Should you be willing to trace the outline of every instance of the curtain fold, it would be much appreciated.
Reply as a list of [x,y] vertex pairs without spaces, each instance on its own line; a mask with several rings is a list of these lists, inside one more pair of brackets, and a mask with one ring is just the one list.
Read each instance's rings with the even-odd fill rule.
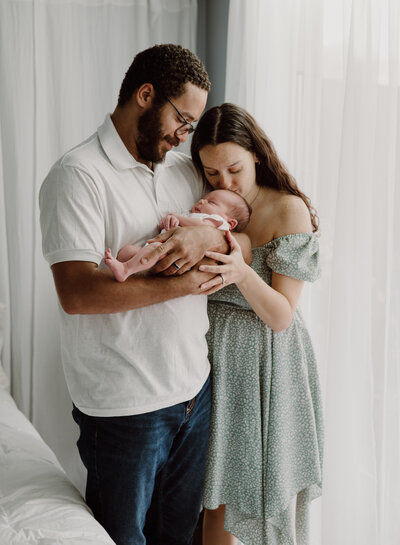
[[[1,132],[1,119],[0,122],[0,254],[2,258],[0,261],[0,313],[1,317],[0,322],[0,346],[1,344],[0,364],[6,373],[7,377],[11,376],[10,361],[10,323],[9,300],[8,252],[8,247],[6,233],[6,214],[4,194],[4,182],[3,169]],[[9,384],[8,378],[6,383]],[[2,374],[0,368],[0,375]],[[4,384],[4,375],[3,382]]]
[[72,405],[65,385],[59,350],[57,303],[51,272],[42,256],[37,199],[41,183],[53,163],[67,150],[92,134],[103,121],[106,114],[115,108],[122,79],[137,52],[157,43],[178,43],[194,51],[196,47],[197,0],[1,0],[0,5],[0,232],[0,302],[7,304],[11,325],[7,331],[3,362],[11,374],[12,392],[19,406],[31,419],[43,437],[53,449],[72,480],[82,489],[82,477],[75,445],[77,431],[71,416]]
[[400,292],[398,280],[400,269],[399,234],[400,125],[400,3],[396,0],[282,0],[230,0],[226,100],[242,105],[254,115],[274,143],[278,152],[320,213],[323,278],[303,294],[302,301],[318,355],[325,405],[326,438],[323,499],[315,502],[312,515],[313,545],[393,545],[400,541],[400,490],[397,477],[400,471]]

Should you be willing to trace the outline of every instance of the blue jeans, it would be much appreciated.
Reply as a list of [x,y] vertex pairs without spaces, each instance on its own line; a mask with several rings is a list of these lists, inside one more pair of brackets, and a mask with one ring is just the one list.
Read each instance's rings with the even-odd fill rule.
[[88,472],[86,488],[86,500],[94,515],[118,545],[190,545],[199,515],[204,482],[209,428],[210,406],[210,380],[208,379],[199,394],[192,400],[159,410],[139,415],[116,417],[96,417],[85,415],[74,406],[72,414],[80,429],[80,436],[77,443],[81,458]]

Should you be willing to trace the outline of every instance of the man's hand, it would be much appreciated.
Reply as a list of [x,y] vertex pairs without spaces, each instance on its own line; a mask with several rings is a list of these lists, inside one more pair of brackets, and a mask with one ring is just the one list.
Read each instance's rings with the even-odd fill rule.
[[209,266],[218,264],[215,260],[205,257],[188,272],[179,278],[179,282],[185,294],[198,295],[203,295],[207,293],[203,286],[214,280],[214,284],[219,284],[221,280],[219,275],[215,276],[215,273],[210,273],[199,270],[202,266]]
[[162,244],[153,250],[154,254],[159,256],[167,254],[164,258],[159,261],[151,271],[155,273],[162,273],[167,276],[176,274],[180,275],[189,270],[203,258],[206,251],[213,249],[223,253],[227,252],[229,248],[224,232],[211,226],[206,226],[196,227],[180,227],[159,235],[147,242],[162,242]]

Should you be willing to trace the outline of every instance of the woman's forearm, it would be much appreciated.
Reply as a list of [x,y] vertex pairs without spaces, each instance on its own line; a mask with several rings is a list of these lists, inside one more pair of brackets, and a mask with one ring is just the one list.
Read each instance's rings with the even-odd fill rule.
[[285,330],[291,323],[296,306],[292,307],[287,297],[264,282],[264,281],[251,267],[247,266],[246,273],[241,281],[236,284],[238,288],[247,301],[259,318],[276,332]]

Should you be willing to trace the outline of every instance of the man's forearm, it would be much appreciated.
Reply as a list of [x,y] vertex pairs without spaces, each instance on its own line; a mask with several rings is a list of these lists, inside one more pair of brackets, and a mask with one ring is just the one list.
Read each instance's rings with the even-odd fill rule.
[[69,314],[105,314],[122,312],[162,302],[180,296],[187,295],[191,291],[188,282],[182,282],[180,277],[158,277],[134,276],[129,278],[124,282],[117,282],[109,272],[98,268],[95,264],[85,263],[78,264],[71,261],[70,267],[67,263],[56,264],[52,267],[57,291],[61,306]]

